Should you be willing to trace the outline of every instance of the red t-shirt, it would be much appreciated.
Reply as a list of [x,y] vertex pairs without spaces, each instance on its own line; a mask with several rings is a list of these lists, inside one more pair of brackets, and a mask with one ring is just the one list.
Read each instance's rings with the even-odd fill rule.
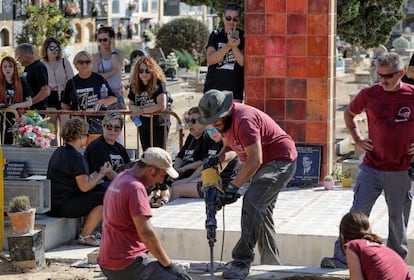
[[228,145],[236,152],[242,162],[246,161],[246,155],[244,148],[256,143],[260,139],[262,144],[263,164],[265,164],[273,160],[292,161],[297,158],[297,152],[294,141],[292,139],[269,115],[251,106],[239,103],[234,103],[231,110],[232,118],[232,125],[230,129],[223,134],[223,136],[226,140]]
[[366,280],[383,280],[394,279],[405,280],[414,279],[404,260],[393,250],[388,247],[387,246],[363,239],[357,239],[349,241],[345,245],[345,247],[351,249],[359,258],[362,271]]
[[152,216],[152,212],[149,204],[147,192],[145,186],[135,178],[127,169],[115,178],[107,190],[104,198],[102,234],[98,263],[103,267],[110,270],[117,270],[122,269],[131,264],[133,260],[142,255],[148,253],[147,248],[138,235],[132,218],[138,216]]
[[350,111],[356,114],[366,111],[368,121],[368,133],[374,147],[373,151],[366,152],[363,162],[366,165],[384,171],[398,171],[407,170],[412,156],[408,155],[409,144],[414,143],[414,86],[408,84],[402,83],[402,87],[399,91],[387,92],[378,84],[372,86],[362,90],[349,105]]

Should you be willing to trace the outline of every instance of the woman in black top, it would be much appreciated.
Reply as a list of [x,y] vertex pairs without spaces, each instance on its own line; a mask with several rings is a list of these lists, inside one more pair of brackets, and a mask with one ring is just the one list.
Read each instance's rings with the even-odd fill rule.
[[169,119],[161,115],[155,115],[153,118],[153,142],[151,145],[150,136],[150,116],[145,114],[166,111],[169,107],[168,96],[166,88],[166,79],[164,73],[153,58],[145,56],[139,59],[134,68],[133,74],[131,78],[131,89],[127,98],[130,100],[129,107],[133,116],[137,116],[141,118],[142,124],[139,128],[141,145],[144,151],[151,146],[165,148],[167,135],[163,132],[166,125],[169,127]]

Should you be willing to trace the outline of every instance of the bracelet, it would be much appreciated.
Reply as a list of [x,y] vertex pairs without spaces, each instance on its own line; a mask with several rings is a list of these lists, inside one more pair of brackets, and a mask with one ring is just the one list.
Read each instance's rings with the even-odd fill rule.
[[119,54],[115,51],[111,52],[111,55],[115,55]]

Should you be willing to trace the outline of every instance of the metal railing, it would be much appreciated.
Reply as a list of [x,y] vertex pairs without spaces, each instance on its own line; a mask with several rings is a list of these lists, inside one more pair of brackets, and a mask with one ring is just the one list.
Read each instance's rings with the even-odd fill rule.
[[[89,116],[105,116],[108,111],[83,111],[61,110],[38,110],[38,113],[46,117],[53,117],[57,119],[56,136],[60,140],[59,143],[63,143],[60,134],[63,124],[62,119],[68,118],[68,116],[81,116],[85,118]],[[181,149],[183,145],[183,140],[184,136],[183,131],[183,125],[181,120],[177,113],[173,111],[163,111],[165,112],[150,113],[144,115],[150,117],[150,143],[152,147],[154,142],[153,135],[153,117],[157,115],[163,116],[164,118],[171,117],[175,118],[176,126],[176,130],[178,133],[178,138],[179,148]],[[1,144],[3,144],[5,139],[6,127],[7,118],[5,117],[6,113],[10,113],[14,114],[16,118],[19,116],[17,111],[12,109],[1,109],[2,123]],[[124,126],[123,133],[125,141],[125,148],[128,148],[126,139],[127,135],[126,127],[127,117],[134,116],[133,112],[129,110],[110,110],[110,112],[116,112],[122,115],[124,119]],[[167,149],[168,137],[169,135],[168,130],[168,126],[164,126],[164,141],[165,145],[164,149]],[[139,150],[140,146],[139,128],[137,126],[136,131],[136,149]]]

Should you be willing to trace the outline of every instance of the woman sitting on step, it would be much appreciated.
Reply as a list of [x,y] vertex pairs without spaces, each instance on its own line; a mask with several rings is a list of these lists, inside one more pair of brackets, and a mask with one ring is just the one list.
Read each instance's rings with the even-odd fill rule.
[[78,243],[83,245],[96,246],[100,246],[100,238],[94,231],[102,219],[103,203],[105,188],[100,184],[105,176],[112,172],[112,167],[109,162],[105,162],[98,172],[90,174],[87,162],[79,150],[85,146],[88,136],[88,131],[89,127],[87,122],[80,118],[72,118],[63,125],[62,132],[62,137],[65,144],[58,148],[52,155],[49,161],[47,176],[51,181],[51,190],[52,194],[51,203],[51,210],[47,215],[55,217],[77,218],[84,217],[83,225],[78,239]]

